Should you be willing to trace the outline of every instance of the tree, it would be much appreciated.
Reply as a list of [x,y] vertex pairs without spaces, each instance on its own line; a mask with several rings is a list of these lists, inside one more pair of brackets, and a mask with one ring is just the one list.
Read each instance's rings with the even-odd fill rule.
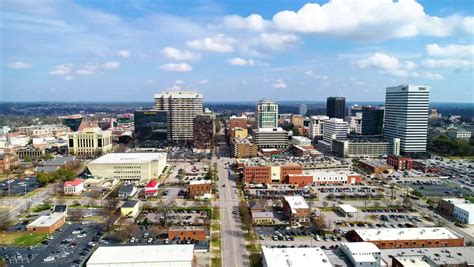
[[29,155],[25,155],[23,158],[23,161],[28,163],[29,162],[33,161],[32,160],[30,156]]
[[9,212],[5,212],[4,214],[3,212],[1,216],[0,214],[0,230],[6,230],[10,224],[10,214]]
[[326,222],[325,217],[322,213],[320,216],[314,218],[313,221],[314,224],[317,229],[321,231],[325,230],[327,225]]
[[245,230],[249,230],[251,227],[252,222],[251,219],[249,212],[249,208],[247,202],[243,201],[240,201],[238,207],[241,220],[242,224],[242,228]]
[[328,202],[324,201],[323,200],[322,204],[324,208],[328,208],[326,207],[330,204]]

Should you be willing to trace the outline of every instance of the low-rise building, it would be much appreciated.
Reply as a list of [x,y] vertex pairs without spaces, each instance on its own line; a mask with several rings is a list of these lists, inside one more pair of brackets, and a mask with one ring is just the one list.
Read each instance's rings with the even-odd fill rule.
[[347,170],[305,170],[302,175],[312,176],[312,182],[314,185],[333,184],[350,184],[352,185],[361,183],[362,179],[361,175],[355,172]]
[[236,137],[231,140],[231,152],[235,159],[236,158],[249,158],[256,157],[258,152],[258,146],[249,139],[247,138],[242,138]]
[[390,154],[399,153],[400,147],[400,139],[395,138],[391,142],[378,137],[356,136],[358,137],[352,136],[345,140],[332,139],[332,152],[336,155],[346,158],[351,158],[355,157],[364,158],[374,158]]
[[19,161],[17,156],[13,154],[7,153],[4,153],[0,154],[0,174],[2,174],[11,170],[19,166]]
[[210,194],[212,189],[212,184],[211,180],[202,180],[198,181],[191,181],[188,188],[188,193],[190,198],[202,197],[203,196],[207,194]]
[[100,157],[88,163],[87,167],[93,176],[96,177],[110,179],[118,179],[128,181],[136,181],[144,184],[148,183],[151,179],[158,179],[163,172],[166,166],[166,153],[110,153]]
[[53,159],[45,161],[42,165],[37,167],[36,170],[37,173],[44,173],[53,172],[58,170],[61,168],[73,168],[77,161],[75,156],[68,156],[60,157],[62,156],[58,156]]
[[447,215],[452,216],[459,222],[465,224],[474,224],[474,203],[469,202],[463,199],[450,198],[452,199],[443,199],[439,202],[438,206],[438,210],[439,210]]
[[273,212],[253,211],[251,213],[252,219],[252,223],[255,225],[270,225],[275,224],[276,220],[274,215]]
[[309,185],[313,183],[313,177],[312,175],[304,174],[289,174],[283,182],[287,184],[299,186],[297,187],[303,187]]
[[43,157],[47,154],[47,149],[44,147],[38,147],[26,146],[20,148],[16,150],[16,153],[19,158],[23,160],[27,160],[27,159],[35,161],[38,160]]
[[341,251],[348,257],[353,266],[362,267],[381,267],[381,250],[377,246],[372,243],[368,242],[353,242],[349,243],[343,242],[340,246]]
[[[411,248],[391,249],[385,249],[381,250],[382,266],[392,267],[399,266],[405,266],[416,267],[420,266],[435,267],[457,267],[474,266],[474,248],[469,246],[463,247],[454,247],[446,248],[442,247],[438,248],[419,248],[415,249]],[[405,255],[407,260],[413,257],[414,261],[400,261],[400,257],[404,257]],[[399,263],[403,263],[405,264],[399,265],[394,261],[395,257]],[[421,263],[421,265],[416,265],[416,263]],[[420,262],[420,257],[423,262],[425,263]]]
[[277,164],[270,162],[252,162],[245,165],[244,168],[244,181],[247,183],[262,184],[279,183],[283,183],[287,179],[290,174],[302,174],[302,168],[300,164],[294,163],[286,163],[282,165]]
[[87,127],[83,129],[79,129],[79,131],[70,133],[68,135],[68,150],[69,154],[78,156],[83,157],[93,157],[106,154],[111,151],[113,146],[112,141],[112,133],[108,130],[104,131],[98,127]]
[[322,249],[318,247],[304,248],[273,248],[262,246],[262,252],[263,256],[262,263],[263,267],[303,266],[331,267],[332,265],[327,256]]
[[405,170],[409,170],[413,169],[413,159],[405,157],[392,155],[389,155],[387,158],[387,164],[394,167],[395,170],[401,170],[399,171]]
[[308,222],[310,218],[310,212],[308,204],[302,196],[284,196],[283,203],[283,211],[288,218],[293,222]]
[[358,211],[356,208],[349,204],[340,204],[342,205],[338,205],[338,210],[344,215],[342,216],[349,217],[355,217]]
[[157,195],[158,191],[159,182],[157,180],[153,180],[149,182],[145,188],[144,192],[146,197],[155,196]]
[[379,174],[387,172],[390,173],[393,171],[393,167],[389,165],[383,163],[378,160],[370,159],[366,159],[364,160],[359,160],[358,165],[363,169],[368,172],[372,174]]
[[123,217],[132,218],[136,218],[138,215],[140,211],[140,204],[138,200],[127,199],[121,207],[120,210],[122,218]]
[[95,250],[87,262],[87,267],[125,267],[132,266],[137,267],[160,266],[167,267],[171,266],[188,267],[195,267],[194,245],[148,245],[146,246],[100,246]]
[[254,138],[257,145],[259,149],[269,148],[280,149],[288,149],[288,132],[279,127],[277,128],[259,128],[254,131]]
[[351,234],[351,240],[354,242],[371,242],[381,249],[400,248],[413,248],[436,247],[443,247],[464,246],[464,237],[460,236],[448,229],[443,227],[436,227],[430,228],[427,227],[423,228],[401,228],[375,229],[354,229]]
[[471,132],[466,130],[462,128],[457,128],[453,127],[453,128],[448,129],[447,133],[450,138],[455,140],[457,139],[470,140],[471,136]]
[[84,183],[82,179],[78,178],[75,179],[71,181],[68,181],[64,182],[63,190],[65,195],[79,195],[83,192],[84,188]]
[[132,184],[125,184],[127,185],[123,185],[119,188],[118,195],[119,197],[123,199],[126,199],[133,196],[137,193],[137,188]]
[[58,212],[56,214],[56,212],[49,215],[43,215],[39,217],[35,220],[26,226],[27,231],[29,232],[33,232],[51,234],[63,225],[64,225],[66,216],[64,213]]
[[195,226],[193,227],[170,227],[168,230],[168,236],[169,240],[196,240],[203,241],[207,239],[206,231],[206,227],[201,227]]

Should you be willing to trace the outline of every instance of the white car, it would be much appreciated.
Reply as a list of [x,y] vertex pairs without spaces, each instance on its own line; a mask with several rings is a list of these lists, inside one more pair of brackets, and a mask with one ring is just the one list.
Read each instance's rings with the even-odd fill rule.
[[44,260],[43,258],[43,262],[50,262],[55,260],[55,257],[51,256],[46,257]]
[[76,237],[81,238],[88,236],[85,234],[80,234]]

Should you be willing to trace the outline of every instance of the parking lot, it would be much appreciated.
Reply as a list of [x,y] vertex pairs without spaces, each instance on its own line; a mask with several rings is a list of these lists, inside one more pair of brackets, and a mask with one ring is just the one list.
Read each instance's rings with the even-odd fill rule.
[[454,183],[450,183],[443,181],[422,181],[416,180],[418,181],[407,182],[408,186],[414,190],[418,191],[426,196],[448,196],[452,197],[457,196],[473,196],[474,192],[470,188],[464,187],[463,188],[459,186]]
[[138,218],[138,221],[141,221],[147,218],[149,223],[158,225],[166,219],[166,222],[172,225],[179,226],[188,226],[203,225],[209,216],[207,211],[191,210],[178,210],[160,211],[146,210],[141,213]]
[[170,161],[181,162],[191,162],[200,161],[204,159],[210,159],[210,155],[209,151],[203,150],[194,150],[190,147],[172,147],[168,152],[168,160]]
[[0,183],[0,195],[3,196],[19,196],[24,195],[36,189],[40,186],[39,182],[37,181],[35,177],[27,177],[22,179],[20,178],[11,179],[4,181]]
[[188,183],[192,181],[203,180],[209,169],[208,164],[203,162],[195,162],[191,163],[183,162],[175,162],[171,173],[163,183],[174,184],[183,182],[184,183]]
[[97,224],[88,224],[84,225],[78,224],[66,224],[51,235],[40,244],[32,247],[4,247],[1,249],[3,256],[10,266],[21,266],[27,263],[33,266],[80,266],[87,258],[91,252],[93,247],[99,242],[102,232],[102,227]]
[[284,196],[302,196],[306,198],[313,198],[318,197],[316,193],[308,188],[294,188],[290,186],[285,185],[273,186],[269,185],[269,186],[257,188],[252,188],[244,189],[244,195],[248,197],[266,199],[280,199]]

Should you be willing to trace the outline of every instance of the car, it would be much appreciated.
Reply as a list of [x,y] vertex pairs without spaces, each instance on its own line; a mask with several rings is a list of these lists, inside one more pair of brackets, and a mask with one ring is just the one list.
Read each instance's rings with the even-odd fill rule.
[[233,213],[231,214],[237,214],[237,211],[235,210],[231,212]]
[[55,260],[55,257],[51,256],[46,257],[44,260],[43,258],[43,262],[50,262]]
[[151,238],[148,238],[147,243],[152,243],[153,242],[153,238],[149,237]]

